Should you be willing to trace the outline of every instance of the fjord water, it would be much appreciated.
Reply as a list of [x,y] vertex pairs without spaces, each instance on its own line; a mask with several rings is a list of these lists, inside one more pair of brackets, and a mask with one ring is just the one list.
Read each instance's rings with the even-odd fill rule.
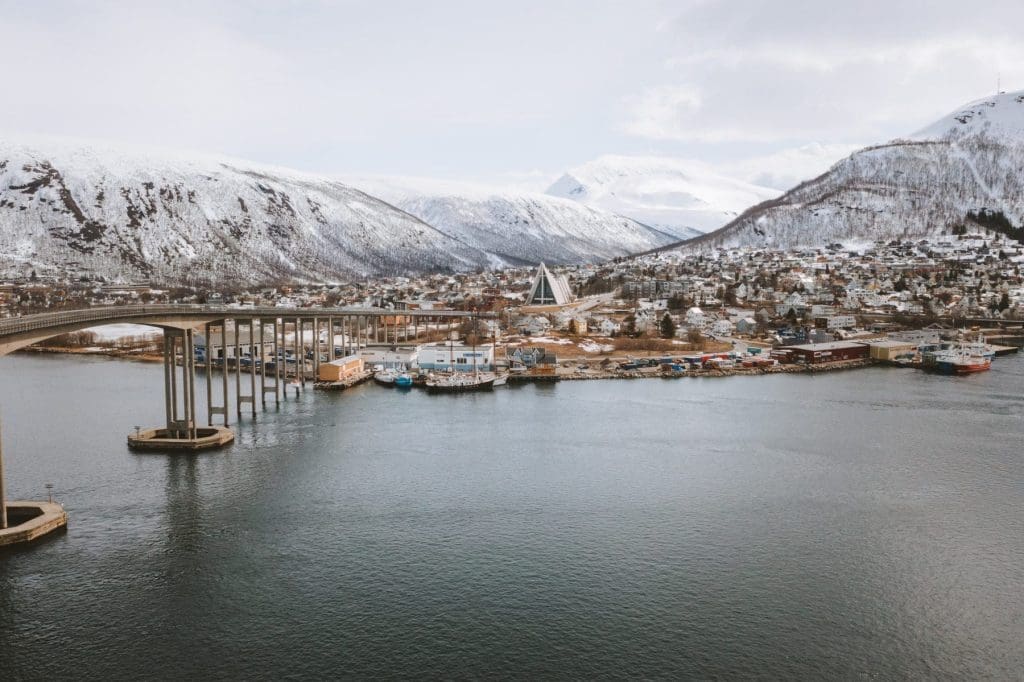
[[959,379],[893,369],[872,369],[825,375],[598,382],[516,387],[479,395],[433,396],[366,385],[343,394],[308,393],[239,426],[237,444],[223,451],[194,455],[132,454],[123,443],[131,426],[160,423],[161,367],[106,359],[20,356],[0,360],[7,479],[10,497],[40,497],[49,481],[71,515],[68,533],[30,549],[0,556],[0,679],[403,676],[410,677],[516,676],[1018,678],[1024,668],[1024,358],[999,359],[990,373]]

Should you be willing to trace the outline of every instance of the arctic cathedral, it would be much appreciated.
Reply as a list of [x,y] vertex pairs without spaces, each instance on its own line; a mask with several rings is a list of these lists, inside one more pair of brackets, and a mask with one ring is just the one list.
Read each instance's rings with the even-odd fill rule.
[[562,275],[556,275],[550,272],[542,261],[539,266],[528,296],[526,300],[526,305],[564,305],[570,303],[573,299],[572,293],[566,278]]

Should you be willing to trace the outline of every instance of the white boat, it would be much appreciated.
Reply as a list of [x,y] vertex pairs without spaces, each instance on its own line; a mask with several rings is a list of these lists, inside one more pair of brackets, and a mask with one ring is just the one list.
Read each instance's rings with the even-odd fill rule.
[[448,393],[490,390],[494,385],[496,377],[490,372],[456,373],[447,374],[436,374],[429,377],[426,382],[426,387],[430,393]]
[[382,386],[393,387],[395,383],[398,373],[392,369],[383,369],[374,373],[374,381]]
[[502,386],[506,385],[509,375],[508,373],[503,373],[497,375],[492,385],[495,387]]

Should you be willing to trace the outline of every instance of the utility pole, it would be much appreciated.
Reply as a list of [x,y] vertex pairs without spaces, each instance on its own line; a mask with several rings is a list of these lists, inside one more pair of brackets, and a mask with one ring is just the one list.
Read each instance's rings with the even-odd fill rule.
[[2,446],[2,430],[0,430],[0,529],[6,529],[8,526],[4,480],[4,476]]

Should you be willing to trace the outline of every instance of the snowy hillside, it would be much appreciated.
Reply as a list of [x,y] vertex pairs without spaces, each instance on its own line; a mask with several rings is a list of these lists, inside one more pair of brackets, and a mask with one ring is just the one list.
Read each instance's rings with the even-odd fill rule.
[[547,191],[550,195],[571,199],[586,205],[626,217],[684,239],[721,227],[749,207],[780,195],[778,191],[725,177],[698,162],[662,157],[609,156],[601,157],[571,170],[554,183]]
[[488,264],[487,255],[446,236],[421,221],[367,194],[336,182],[285,170],[261,167],[231,159],[124,150],[57,141],[19,144],[0,140],[0,273],[23,274],[29,266],[39,272],[96,273],[112,278],[136,279],[147,274],[158,281],[270,281],[275,279],[328,280],[356,276],[428,270],[463,270]]
[[674,242],[674,236],[607,212],[590,208],[573,201],[537,193],[504,191],[477,185],[416,178],[348,178],[348,182],[393,204],[432,225],[442,232],[471,246],[494,255],[499,262],[510,264],[535,264],[542,261],[552,264],[594,262],[645,251]]
[[797,186],[778,199],[754,208],[723,228],[696,241],[698,246],[735,245],[783,247],[910,237],[946,231],[965,222],[967,211],[1000,211],[1017,227],[1024,221],[1024,92],[1007,93],[969,104],[906,139],[864,149],[852,154],[821,176]]
[[944,117],[911,136],[911,140],[958,139],[982,135],[993,138],[1015,140],[1024,142],[1024,92],[1013,92],[975,101]]

